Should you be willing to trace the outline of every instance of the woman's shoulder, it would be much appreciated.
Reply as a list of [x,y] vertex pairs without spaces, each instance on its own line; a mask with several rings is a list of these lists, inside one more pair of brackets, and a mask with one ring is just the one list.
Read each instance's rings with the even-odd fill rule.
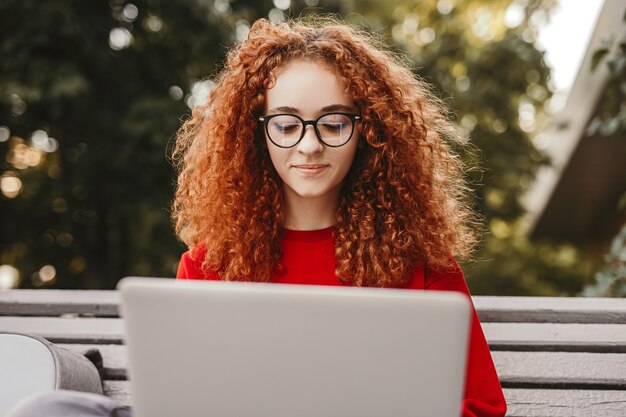
[[418,264],[415,268],[405,288],[414,289],[439,290],[444,290],[467,292],[467,288],[462,270],[454,258],[450,256],[450,261],[449,265],[443,268],[434,268],[423,262]]
[[203,265],[207,250],[204,242],[199,242],[196,246],[192,247],[182,254],[179,264],[176,278],[182,280],[188,279],[189,280],[220,280],[219,275],[214,271],[207,270]]
[[424,267],[424,273],[425,289],[434,290],[453,291],[457,291],[469,294],[469,291],[462,271],[455,258],[450,256],[450,262],[447,267],[434,269],[427,266]]

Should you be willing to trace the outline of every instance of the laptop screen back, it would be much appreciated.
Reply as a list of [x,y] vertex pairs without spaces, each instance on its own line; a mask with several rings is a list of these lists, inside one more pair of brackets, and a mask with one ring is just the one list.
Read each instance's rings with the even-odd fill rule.
[[375,416],[449,417],[460,414],[463,388],[470,313],[469,299],[459,293],[388,289],[221,282],[179,281],[149,278],[126,278],[120,284],[134,411],[137,417],[178,416],[288,417]]

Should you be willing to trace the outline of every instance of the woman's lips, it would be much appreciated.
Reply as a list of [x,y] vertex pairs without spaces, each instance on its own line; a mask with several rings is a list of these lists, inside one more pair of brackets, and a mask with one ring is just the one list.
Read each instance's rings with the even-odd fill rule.
[[316,164],[301,164],[299,165],[293,165],[293,169],[294,168],[299,172],[304,175],[308,176],[312,176],[321,173],[324,169],[328,167],[328,165]]

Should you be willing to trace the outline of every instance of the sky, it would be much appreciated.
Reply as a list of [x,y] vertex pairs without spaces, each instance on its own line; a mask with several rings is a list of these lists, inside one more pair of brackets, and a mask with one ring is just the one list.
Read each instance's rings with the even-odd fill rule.
[[557,91],[568,92],[574,81],[590,39],[602,5],[605,0],[561,0],[552,12],[549,21],[544,28],[540,30],[537,46],[546,51],[546,61],[552,69],[553,81]]

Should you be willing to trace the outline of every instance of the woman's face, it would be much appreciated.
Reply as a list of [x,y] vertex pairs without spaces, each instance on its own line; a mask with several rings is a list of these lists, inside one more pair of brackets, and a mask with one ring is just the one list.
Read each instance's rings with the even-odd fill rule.
[[[338,147],[327,146],[320,141],[313,126],[309,125],[304,129],[304,135],[298,144],[289,148],[281,148],[271,141],[266,130],[266,140],[272,162],[283,183],[285,198],[288,204],[296,202],[305,203],[314,199],[326,201],[334,207],[338,202],[341,186],[354,160],[359,138],[357,124],[344,116],[333,115],[320,119],[318,129],[327,143],[334,145],[342,143],[346,137],[350,138],[346,143]],[[277,71],[275,85],[267,91],[265,115],[270,116],[274,114],[294,114],[305,120],[317,120],[321,116],[332,113],[345,113],[355,115],[359,113],[337,76],[325,67],[311,61],[293,61]],[[293,134],[297,140],[300,127],[298,119],[280,117],[272,118],[268,123],[268,129],[275,143],[287,144],[279,140]],[[350,136],[350,125],[355,126]]]

